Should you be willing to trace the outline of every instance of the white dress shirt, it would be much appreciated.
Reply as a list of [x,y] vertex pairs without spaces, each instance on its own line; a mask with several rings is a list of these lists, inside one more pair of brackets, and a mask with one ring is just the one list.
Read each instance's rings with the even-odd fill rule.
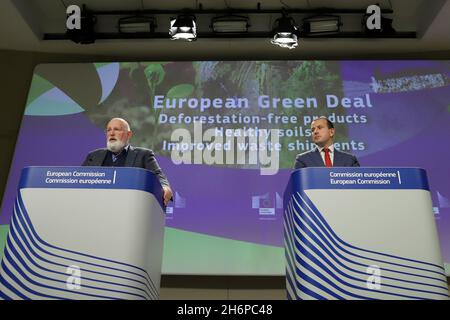
[[[329,153],[332,165],[334,165],[334,147],[335,146],[331,145],[327,148],[329,149]],[[325,154],[324,147],[319,147],[317,146],[318,149],[322,158],[324,165],[326,165],[325,160]]]

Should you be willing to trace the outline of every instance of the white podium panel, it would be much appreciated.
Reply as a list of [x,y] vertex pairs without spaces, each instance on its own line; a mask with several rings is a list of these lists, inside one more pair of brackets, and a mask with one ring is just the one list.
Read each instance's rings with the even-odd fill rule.
[[70,167],[59,168],[30,167],[23,170],[19,186],[14,210],[0,271],[0,297],[4,299],[157,299],[159,294],[164,228],[165,221],[162,204],[162,193],[160,184],[151,172],[140,168]]
[[431,199],[425,171],[421,169],[408,168],[307,168],[295,171],[292,175],[284,196],[284,218],[286,261],[286,276],[287,294],[289,299],[448,299],[448,290],[431,203]]

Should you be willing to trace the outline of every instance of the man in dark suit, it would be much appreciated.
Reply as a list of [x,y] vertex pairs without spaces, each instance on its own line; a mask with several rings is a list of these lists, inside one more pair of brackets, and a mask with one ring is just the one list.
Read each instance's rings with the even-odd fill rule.
[[147,169],[151,171],[158,177],[163,189],[164,204],[167,205],[172,198],[172,191],[169,183],[165,175],[162,171],[158,163],[152,150],[148,149],[130,146],[129,141],[133,134],[128,123],[124,119],[118,118],[113,118],[107,125],[106,131],[107,141],[107,148],[103,148],[92,151],[87,156],[82,166],[102,166],[125,167],[137,167]]
[[333,123],[325,117],[321,117],[311,122],[312,139],[317,146],[313,150],[297,155],[294,168],[297,169],[307,167],[360,167],[359,163],[356,157],[350,154],[336,150],[333,144],[333,138],[335,133],[335,129]]

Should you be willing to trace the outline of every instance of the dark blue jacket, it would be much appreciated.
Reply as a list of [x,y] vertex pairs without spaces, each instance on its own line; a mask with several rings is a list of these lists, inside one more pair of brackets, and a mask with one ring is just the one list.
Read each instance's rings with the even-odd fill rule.
[[[317,147],[310,151],[297,155],[295,162],[294,169],[309,167],[325,167],[325,164],[321,157],[319,149]],[[348,153],[342,152],[334,149],[333,167],[359,167],[360,165],[356,157]]]

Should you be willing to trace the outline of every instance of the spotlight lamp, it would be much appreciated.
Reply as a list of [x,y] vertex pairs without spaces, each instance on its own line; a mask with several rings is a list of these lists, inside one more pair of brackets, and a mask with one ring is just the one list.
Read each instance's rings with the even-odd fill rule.
[[295,21],[290,17],[284,15],[275,21],[276,26],[273,31],[274,35],[271,41],[272,44],[285,48],[292,49],[298,46],[298,27],[295,26]]
[[190,41],[196,40],[197,36],[195,16],[189,15],[179,15],[176,19],[172,18],[170,22],[170,27],[169,34],[172,40],[176,40],[180,39]]

